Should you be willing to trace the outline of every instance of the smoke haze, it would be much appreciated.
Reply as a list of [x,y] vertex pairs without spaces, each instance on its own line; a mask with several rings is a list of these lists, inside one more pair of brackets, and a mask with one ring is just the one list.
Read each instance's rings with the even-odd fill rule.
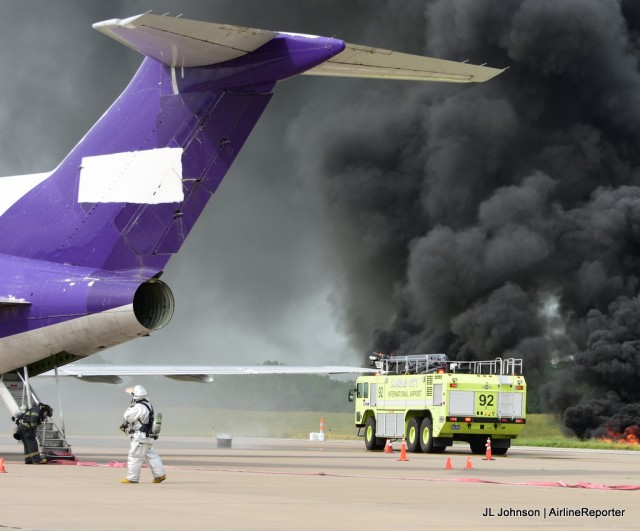
[[[260,363],[270,358],[292,364],[356,364],[373,349],[388,352],[441,351],[459,359],[489,359],[501,355],[523,357],[530,387],[541,388],[546,407],[565,412],[566,425],[582,438],[603,433],[612,425],[619,433],[638,420],[638,270],[640,255],[639,91],[640,9],[630,0],[485,0],[402,1],[368,0],[119,2],[26,0],[4,6],[0,19],[3,71],[13,73],[0,79],[3,96],[0,175],[51,170],[118,95],[139,65],[140,55],[90,29],[93,22],[147,11],[270,29],[336,36],[350,42],[510,69],[480,86],[298,78],[279,84],[269,107],[190,237],[163,277],[176,294],[177,312],[169,327],[151,337],[113,349],[102,357],[112,362]],[[150,392],[168,403],[202,391],[184,384],[148,382]],[[96,386],[95,393],[112,402],[122,393]],[[87,393],[87,384],[69,385],[70,393]],[[560,367],[547,376],[550,361]]]

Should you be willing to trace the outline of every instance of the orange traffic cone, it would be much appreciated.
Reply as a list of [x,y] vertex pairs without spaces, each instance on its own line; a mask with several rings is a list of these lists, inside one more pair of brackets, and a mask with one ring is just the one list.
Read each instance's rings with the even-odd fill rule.
[[491,443],[491,439],[489,438],[487,438],[486,449],[486,453],[485,458],[482,459],[485,460],[494,460],[494,458],[492,456]]
[[0,458],[0,473],[6,473],[6,471],[4,463],[4,458]]
[[405,438],[403,437],[401,448],[400,459],[399,457],[398,461],[408,461],[407,456],[407,447]]
[[453,469],[451,461],[449,457],[448,457],[445,465],[445,469]]
[[393,448],[391,444],[389,438],[388,440],[387,438],[386,443],[384,450],[384,453],[393,453]]
[[465,469],[473,469],[472,462],[470,457],[468,457],[465,467]]

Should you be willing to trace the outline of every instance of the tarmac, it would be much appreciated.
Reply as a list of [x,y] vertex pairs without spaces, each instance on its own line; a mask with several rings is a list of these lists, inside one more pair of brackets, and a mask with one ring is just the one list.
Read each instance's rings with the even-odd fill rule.
[[554,527],[563,529],[602,528],[638,528],[640,505],[640,452],[512,447],[507,456],[487,460],[470,453],[467,446],[454,446],[442,454],[407,454],[403,461],[399,442],[393,443],[394,453],[367,452],[362,441],[322,441],[233,438],[231,448],[219,448],[212,437],[161,437],[156,445],[167,470],[167,481],[153,485],[150,469],[144,468],[140,484],[128,485],[118,483],[126,474],[127,439],[123,437],[69,437],[78,462],[71,464],[24,465],[20,446],[7,435],[0,435],[0,457],[4,459],[4,472],[0,469],[1,506],[0,529],[255,529],[420,530],[438,526],[442,529],[511,528],[526,529]]

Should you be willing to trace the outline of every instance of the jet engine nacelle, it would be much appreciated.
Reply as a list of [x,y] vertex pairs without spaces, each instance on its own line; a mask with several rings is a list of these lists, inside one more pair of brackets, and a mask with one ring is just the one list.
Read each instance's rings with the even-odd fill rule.
[[0,374],[44,359],[43,370],[49,370],[51,364],[46,362],[51,355],[64,353],[70,360],[92,354],[160,329],[170,321],[174,310],[174,298],[170,288],[163,282],[150,276],[148,271],[127,273],[93,269],[0,255],[0,261],[11,260],[13,267],[20,261],[21,275],[0,279],[0,284],[5,290],[0,299],[0,315],[4,324],[0,345]]

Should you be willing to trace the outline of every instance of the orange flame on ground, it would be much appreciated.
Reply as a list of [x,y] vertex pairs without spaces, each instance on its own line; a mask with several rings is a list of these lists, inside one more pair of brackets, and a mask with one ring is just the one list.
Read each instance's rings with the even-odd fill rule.
[[608,436],[602,438],[603,441],[608,442],[616,443],[635,444],[640,444],[640,427],[636,425],[626,427],[623,433],[616,432],[610,429],[607,429]]

